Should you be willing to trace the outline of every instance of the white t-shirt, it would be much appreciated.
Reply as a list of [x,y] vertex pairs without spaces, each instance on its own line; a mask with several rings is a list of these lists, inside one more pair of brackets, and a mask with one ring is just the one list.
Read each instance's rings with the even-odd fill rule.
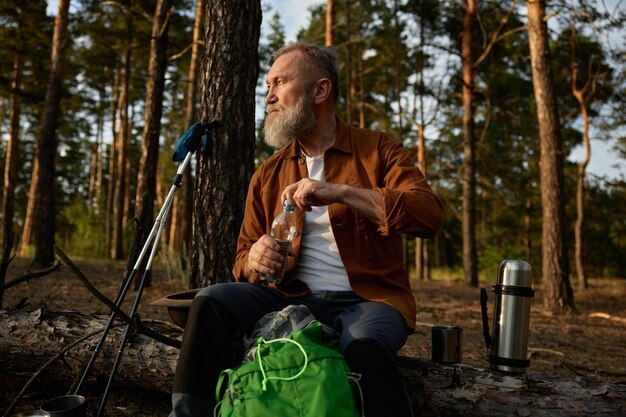
[[[345,268],[341,259],[331,226],[327,206],[312,207],[311,212],[305,212],[303,232],[301,239],[298,262],[293,272],[294,276],[306,283],[312,292],[333,291],[352,291]],[[324,154],[313,157],[306,156],[306,160],[309,178],[319,181],[324,181]]]

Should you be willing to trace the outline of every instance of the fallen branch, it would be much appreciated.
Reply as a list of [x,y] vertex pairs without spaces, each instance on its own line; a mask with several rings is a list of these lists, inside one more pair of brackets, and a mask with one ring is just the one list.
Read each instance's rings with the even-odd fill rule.
[[180,349],[181,345],[181,341],[170,338],[144,325],[138,315],[131,318],[117,306],[114,302],[98,291],[98,290],[59,247],[55,246],[56,253],[92,294],[100,301],[104,304],[122,320],[128,324],[132,328],[134,332],[143,334],[164,344]]
[[613,316],[606,313],[599,312],[589,313],[589,317],[594,318],[601,318],[620,323],[625,324],[626,324],[626,319],[617,316]]
[[56,261],[49,267],[43,270],[32,272],[29,270],[22,275],[13,279],[5,284],[4,287],[5,290],[13,287],[23,282],[30,281],[32,279],[42,277],[47,275],[57,270],[61,264],[58,260],[54,260]]
[[565,355],[562,352],[551,349],[543,348],[529,347],[528,349],[532,356],[534,352],[539,352],[548,353],[556,355],[563,357]]

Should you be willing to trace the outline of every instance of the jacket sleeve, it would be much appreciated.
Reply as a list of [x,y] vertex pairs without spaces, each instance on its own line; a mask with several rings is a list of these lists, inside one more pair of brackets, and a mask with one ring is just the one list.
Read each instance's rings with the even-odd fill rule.
[[382,177],[383,186],[375,188],[383,196],[384,223],[378,227],[378,232],[382,235],[388,235],[392,233],[405,233],[424,238],[429,238],[434,236],[440,228],[443,222],[443,209],[442,205],[428,184],[425,177],[412,161],[407,150],[398,141],[385,137],[381,142],[380,148]]
[[260,194],[261,182],[259,178],[259,173],[256,171],[251,180],[248,190],[245,207],[244,216],[237,243],[237,253],[232,271],[234,278],[238,281],[248,281],[244,275],[244,268],[248,259],[248,254],[252,245],[266,232],[266,219],[262,205]]

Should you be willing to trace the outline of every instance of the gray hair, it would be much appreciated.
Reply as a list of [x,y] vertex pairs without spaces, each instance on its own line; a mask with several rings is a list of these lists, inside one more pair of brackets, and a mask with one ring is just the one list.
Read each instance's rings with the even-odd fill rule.
[[[276,51],[272,55],[273,61],[285,54],[297,50],[301,51],[306,59],[311,73],[311,78],[316,77],[323,77],[328,78],[331,82],[334,101],[337,102],[339,95],[339,73],[338,54],[336,50],[333,46],[321,46],[305,41],[299,41],[295,42],[291,42]],[[312,86],[316,80],[310,80],[310,86]]]

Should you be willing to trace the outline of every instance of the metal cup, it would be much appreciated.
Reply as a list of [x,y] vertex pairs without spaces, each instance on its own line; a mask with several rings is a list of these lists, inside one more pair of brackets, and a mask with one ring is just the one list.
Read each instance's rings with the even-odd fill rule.
[[86,408],[85,397],[78,395],[65,395],[48,400],[40,407],[41,411],[45,412],[51,417],[86,417]]
[[432,362],[453,364],[462,362],[462,328],[457,326],[436,326],[431,328],[432,340]]

